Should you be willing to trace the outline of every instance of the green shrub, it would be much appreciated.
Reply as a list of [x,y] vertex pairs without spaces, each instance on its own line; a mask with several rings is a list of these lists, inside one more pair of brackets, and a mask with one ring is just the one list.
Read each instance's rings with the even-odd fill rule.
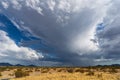
[[21,70],[19,68],[16,72],[15,70],[15,77],[18,78],[22,77],[29,76],[29,73]]

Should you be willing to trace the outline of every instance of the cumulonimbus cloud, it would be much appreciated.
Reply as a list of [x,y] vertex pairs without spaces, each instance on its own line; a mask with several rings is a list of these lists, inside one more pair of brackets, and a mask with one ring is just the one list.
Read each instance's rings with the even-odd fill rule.
[[[116,31],[120,28],[118,23],[119,19],[118,16],[119,16],[117,8],[119,8],[119,4],[118,0],[113,1],[109,0],[96,0],[98,1],[92,0],[73,0],[75,1],[69,0],[44,0],[46,1],[40,0],[15,0],[11,1],[6,0],[2,1],[1,0],[2,13],[7,15],[10,19],[17,20],[17,24],[18,23],[21,29],[25,29],[29,30],[32,34],[41,39],[45,42],[47,46],[53,48],[52,50],[46,50],[40,49],[41,52],[42,50],[45,54],[43,55],[46,55],[50,57],[52,56],[52,58],[46,58],[43,60],[56,61],[70,63],[75,64],[82,64],[88,61],[89,61],[90,64],[93,63],[94,59],[98,59],[102,57],[100,56],[109,57],[105,53],[113,53],[110,45],[114,45],[114,47],[118,46],[119,40],[119,31]],[[118,35],[117,37],[113,39],[112,36],[115,37],[115,35]],[[112,40],[110,39],[109,41],[105,38],[112,38]],[[103,24],[99,26],[98,30],[98,26],[101,22]],[[110,48],[109,48],[105,46],[109,46]],[[75,62],[80,62],[78,63],[73,63]],[[115,11],[113,13],[112,9],[113,10]],[[107,33],[111,33],[110,35]],[[119,50],[117,50],[118,52],[119,54]],[[104,51],[104,54],[102,54],[103,52]],[[22,20],[22,24],[20,22],[21,22]],[[37,42],[34,43],[37,44]],[[73,56],[73,58],[70,57]],[[91,60],[88,59],[90,58]]]

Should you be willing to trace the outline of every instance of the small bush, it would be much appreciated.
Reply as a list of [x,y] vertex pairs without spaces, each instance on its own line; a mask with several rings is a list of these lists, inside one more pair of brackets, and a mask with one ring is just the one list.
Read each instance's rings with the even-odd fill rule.
[[84,73],[85,71],[81,69],[76,69],[75,72],[77,72]]
[[50,71],[46,69],[44,70],[42,70],[41,73],[48,73]]
[[56,72],[67,72],[67,68],[58,68],[57,67]]
[[58,69],[57,72],[62,72],[64,70],[62,69]]
[[97,75],[98,78],[102,78],[102,74],[103,73]]
[[29,73],[34,71],[31,70],[28,71]]
[[37,72],[41,71],[37,68],[34,70]]
[[0,71],[0,76],[2,76],[1,72]]
[[28,72],[24,72],[24,71],[18,69],[15,73],[15,77],[18,78],[22,77],[29,76],[29,73]]
[[6,71],[7,69],[7,67],[0,67],[0,72]]
[[72,69],[67,69],[68,74],[69,73],[73,73],[75,71]]
[[117,70],[113,68],[112,69],[111,68],[109,72],[112,73],[117,73]]
[[10,73],[12,74],[7,74],[10,76],[14,76],[14,74]]
[[92,76],[94,76],[94,72],[90,71],[85,75]]

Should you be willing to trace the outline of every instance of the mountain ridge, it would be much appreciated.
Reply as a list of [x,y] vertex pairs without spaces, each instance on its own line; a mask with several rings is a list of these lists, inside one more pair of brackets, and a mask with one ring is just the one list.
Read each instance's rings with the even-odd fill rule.
[[[30,64],[30,65],[15,64],[15,65],[11,64],[11,63],[4,63],[4,62],[0,63],[0,66],[18,66],[18,67],[22,67],[22,66],[25,67],[26,66],[26,67],[37,67],[36,65]],[[111,67],[120,67],[120,64],[111,64],[111,65],[95,65],[95,66],[86,66],[86,67],[106,67],[106,66],[111,66]],[[74,67],[82,67],[82,66],[74,66]],[[68,66],[64,66],[64,67],[68,67]],[[46,67],[45,65],[44,67]],[[57,66],[55,66],[56,68]],[[61,67],[63,67],[62,65]],[[40,66],[41,67],[41,66]],[[50,66],[51,67],[51,66]],[[60,66],[59,66],[60,67]],[[70,67],[70,66],[69,67]],[[72,66],[71,66],[72,67]]]
[[8,63],[0,63],[0,66],[27,66],[32,67],[36,67],[36,65],[30,64],[32,65],[28,65],[16,64],[15,65]]

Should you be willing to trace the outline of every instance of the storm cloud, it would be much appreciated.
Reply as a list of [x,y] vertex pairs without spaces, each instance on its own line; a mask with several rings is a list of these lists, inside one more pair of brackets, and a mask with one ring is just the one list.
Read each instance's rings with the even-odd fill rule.
[[[119,63],[120,51],[120,30],[119,32],[120,26],[119,22],[120,20],[120,14],[119,16],[120,12],[119,10],[120,6],[119,5],[120,1],[116,0],[112,2],[110,7],[108,11],[107,12],[106,16],[103,20],[103,22],[101,26],[102,27],[104,28],[97,31],[97,35],[96,35],[98,39],[100,50],[101,48],[101,56],[104,56],[102,57],[110,62],[114,62]],[[110,60],[112,61],[109,61]]]
[[11,20],[19,26],[16,27],[20,30],[27,31],[32,35],[38,39],[36,40],[29,41],[25,40],[20,40],[20,46],[26,47],[30,47],[39,52],[44,56],[44,58],[40,58],[38,59],[38,63],[42,61],[45,62],[57,63],[61,65],[95,65],[95,64],[100,62],[106,60],[107,64],[111,59],[111,61],[118,60],[118,56],[120,52],[119,48],[120,48],[119,42],[120,43],[119,18],[120,17],[119,12],[119,4],[120,2],[117,0],[111,1],[113,0],[96,0],[98,1],[92,0],[58,0],[11,0],[13,1],[7,0],[3,0],[5,1],[1,1],[0,7],[1,9],[1,13],[5,15]]

